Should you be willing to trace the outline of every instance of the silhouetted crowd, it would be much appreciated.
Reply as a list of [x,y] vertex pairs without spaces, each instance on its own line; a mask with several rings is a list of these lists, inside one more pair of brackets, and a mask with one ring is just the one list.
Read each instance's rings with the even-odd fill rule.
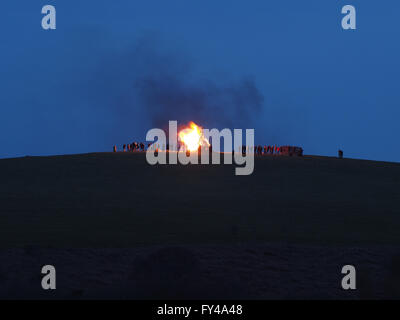
[[[123,144],[122,149],[123,152],[127,152],[141,151],[145,151],[145,144],[141,142],[132,142],[134,143],[127,144]],[[114,145],[113,148],[113,152],[117,152],[117,146]],[[150,145],[149,143],[148,147]]]
[[[289,146],[282,146],[280,147],[271,145],[267,146],[258,145],[254,146],[242,146],[238,151],[242,151],[243,154],[250,153],[261,155],[281,155],[279,154],[288,155],[295,155],[302,156],[303,152],[303,149],[299,147]],[[123,144],[121,151],[126,152],[131,152],[144,151],[150,148],[152,144],[148,142],[147,146],[142,142],[134,142],[129,144]],[[154,150],[162,150],[169,151],[170,149],[169,143],[161,146],[157,145],[153,145]],[[117,146],[113,146],[113,152],[117,152]],[[171,150],[177,150],[178,146],[173,146]],[[212,146],[211,144],[208,151],[212,152]]]
[[248,152],[249,152],[260,155],[265,154],[271,154],[271,155],[280,153],[280,147],[276,146],[269,146],[265,145],[265,146],[260,145],[252,147],[242,146],[242,153],[244,154]]

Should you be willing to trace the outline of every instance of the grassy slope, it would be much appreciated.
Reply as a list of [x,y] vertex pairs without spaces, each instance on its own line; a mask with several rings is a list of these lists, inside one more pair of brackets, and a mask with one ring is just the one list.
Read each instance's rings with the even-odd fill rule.
[[120,153],[98,153],[92,154],[46,157],[31,157],[0,160],[0,243],[2,247],[30,245],[71,246],[105,246],[109,247],[164,243],[227,243],[239,241],[287,241],[291,242],[355,244],[400,244],[400,164],[320,157],[293,158],[265,156],[256,158],[254,175],[248,176],[234,176],[234,166],[223,165],[205,166],[196,165],[186,166],[151,166],[146,163],[144,154]]

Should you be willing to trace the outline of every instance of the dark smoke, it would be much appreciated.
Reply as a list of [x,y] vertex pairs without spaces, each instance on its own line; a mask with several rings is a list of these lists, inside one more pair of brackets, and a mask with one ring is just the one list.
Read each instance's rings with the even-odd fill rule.
[[153,126],[158,127],[165,127],[169,120],[178,120],[178,123],[186,123],[192,120],[208,128],[217,127],[247,127],[251,127],[251,119],[261,111],[263,98],[252,79],[244,79],[236,83],[222,85],[218,85],[211,81],[188,82],[183,78],[176,74],[167,74],[157,75],[151,74],[139,79],[136,83],[137,92],[140,99],[150,116]]
[[238,81],[228,81],[222,82],[211,76],[207,80],[196,72],[195,64],[186,56],[181,53],[169,52],[163,45],[158,37],[148,36],[141,38],[131,50],[124,50],[122,54],[116,53],[108,54],[109,58],[103,61],[96,72],[91,87],[91,98],[98,107],[112,108],[113,115],[117,117],[118,128],[117,132],[126,136],[132,136],[132,128],[140,126],[148,128],[168,128],[168,120],[177,120],[179,125],[185,125],[191,120],[206,128],[253,128],[253,121],[262,109],[263,98],[254,81],[251,77],[245,77]]
[[230,83],[221,83],[208,79],[201,79],[197,76],[193,65],[186,60],[149,50],[147,46],[145,51],[139,50],[140,54],[136,58],[147,62],[141,65],[143,73],[135,80],[135,87],[139,100],[149,115],[153,126],[163,128],[167,126],[169,120],[178,120],[178,124],[185,124],[192,120],[207,128],[244,127],[248,128],[252,125],[251,121],[261,111],[264,100],[254,81],[249,77]]

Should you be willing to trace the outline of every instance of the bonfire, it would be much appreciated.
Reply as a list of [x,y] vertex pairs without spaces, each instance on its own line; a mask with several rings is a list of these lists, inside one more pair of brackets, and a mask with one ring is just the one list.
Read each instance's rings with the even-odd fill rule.
[[190,122],[188,127],[183,129],[179,131],[178,137],[180,142],[185,146],[186,150],[191,152],[196,151],[201,147],[206,147],[210,146],[210,144],[206,137],[204,136],[202,127],[198,126],[194,122]]

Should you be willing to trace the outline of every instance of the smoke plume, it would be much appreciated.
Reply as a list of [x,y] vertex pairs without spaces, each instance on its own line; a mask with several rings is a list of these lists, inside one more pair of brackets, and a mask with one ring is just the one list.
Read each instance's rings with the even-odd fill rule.
[[178,120],[178,125],[186,125],[190,120],[206,128],[253,128],[252,122],[262,110],[264,99],[252,77],[243,77],[238,80],[226,81],[217,80],[212,76],[205,77],[203,73],[197,71],[195,64],[188,56],[176,51],[172,53],[163,47],[159,38],[145,37],[135,43],[134,47],[121,53],[112,53],[107,60],[102,62],[93,80],[96,84],[93,88],[92,96],[96,101],[97,106],[112,106],[111,110],[118,119],[118,132],[124,131],[127,136],[133,125],[146,127],[167,129],[169,120]]
[[[143,64],[143,73],[135,80],[135,87],[139,100],[150,117],[153,127],[165,127],[169,120],[178,120],[178,123],[186,123],[190,121],[194,121],[208,128],[217,127],[251,127],[251,120],[262,110],[263,98],[254,81],[248,77],[232,83],[218,83],[210,79],[202,79],[196,76],[193,65],[186,62],[181,64],[180,61],[170,56],[165,56],[147,52],[146,58],[147,65]],[[148,61],[149,56],[157,61]]]

